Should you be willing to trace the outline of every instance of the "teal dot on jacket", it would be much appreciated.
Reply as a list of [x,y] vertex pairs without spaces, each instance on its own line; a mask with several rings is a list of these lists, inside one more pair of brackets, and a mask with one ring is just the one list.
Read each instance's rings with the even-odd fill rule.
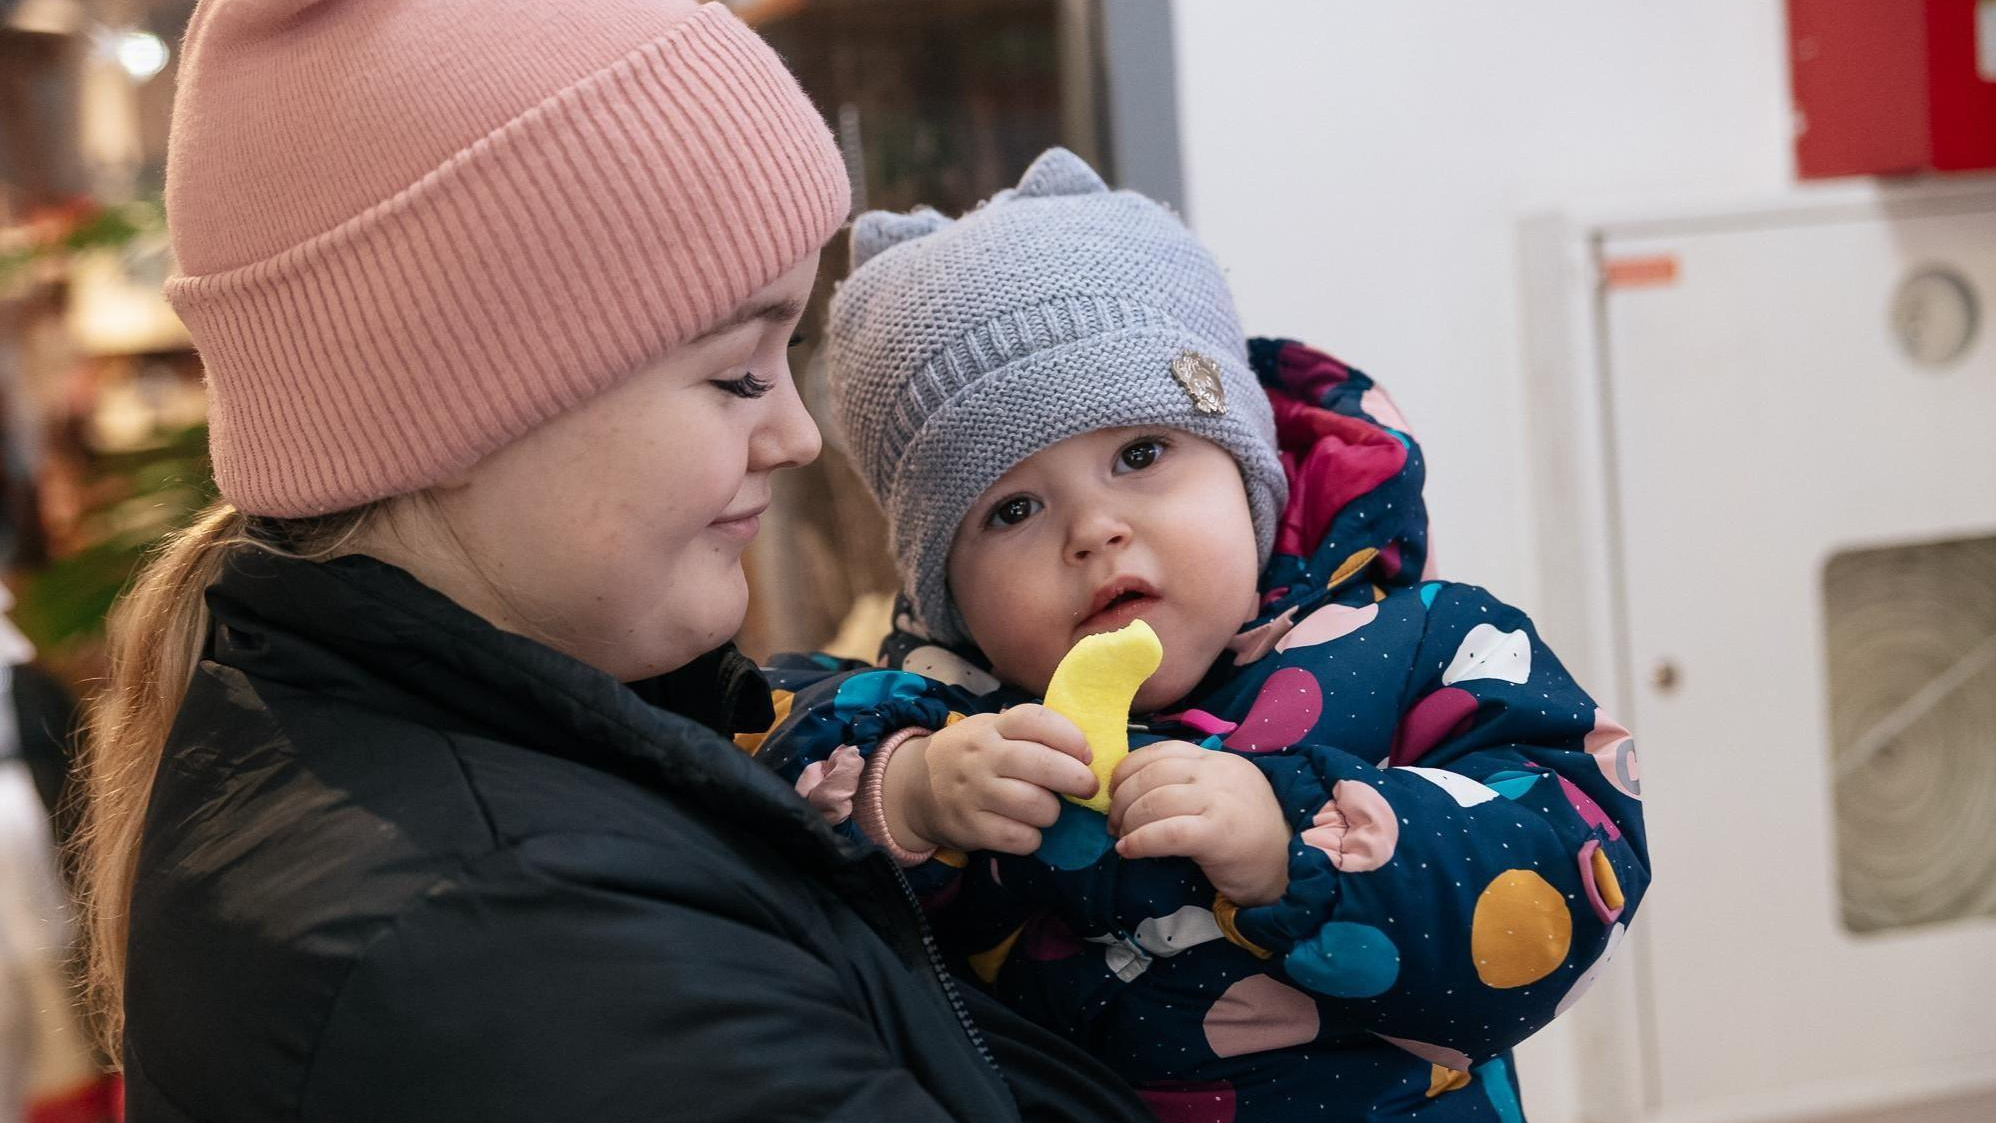
[[1337,998],[1370,998],[1388,991],[1397,979],[1400,963],[1397,949],[1385,933],[1368,925],[1334,921],[1294,947],[1284,961],[1288,972],[1297,982],[1314,991]]
[[917,675],[899,671],[875,671],[855,675],[841,684],[834,698],[834,712],[839,719],[848,720],[862,713],[881,708],[894,701],[911,701],[923,697],[928,688],[927,680]]
[[1052,826],[1043,829],[1041,845],[1035,853],[1037,859],[1057,869],[1073,871],[1088,868],[1109,851],[1114,842],[1107,833],[1107,818],[1097,811],[1062,799],[1060,817]]

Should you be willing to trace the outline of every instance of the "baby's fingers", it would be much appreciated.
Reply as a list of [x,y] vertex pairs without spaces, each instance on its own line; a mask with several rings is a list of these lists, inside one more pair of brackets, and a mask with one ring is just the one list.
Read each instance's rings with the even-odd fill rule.
[[1037,741],[1009,741],[1003,745],[1004,757],[994,770],[997,775],[1025,782],[1049,791],[1087,798],[1095,794],[1100,783],[1088,766],[1072,756]]
[[1151,744],[1131,751],[1113,770],[1110,777],[1110,788],[1113,793],[1140,773],[1160,763],[1171,761],[1197,761],[1210,754],[1211,750],[1183,741],[1164,741]]
[[1214,826],[1210,820],[1197,815],[1182,815],[1154,821],[1121,837],[1115,845],[1116,852],[1125,859],[1168,857],[1197,858],[1211,846],[1214,835]]
[[1000,715],[995,728],[1007,739],[1037,742],[1064,754],[1085,765],[1092,759],[1092,753],[1085,736],[1073,721],[1057,712],[1037,704],[1027,704],[1011,708]]
[[[1140,767],[1126,772],[1119,768],[1111,783],[1112,798],[1109,810],[1110,827],[1113,834],[1125,828],[1125,819],[1131,808],[1153,793],[1174,786],[1198,785],[1211,763],[1211,752],[1187,745],[1187,752],[1166,752],[1145,757]],[[1142,753],[1151,753],[1153,749],[1166,749],[1166,744],[1138,750]]]
[[1000,777],[995,781],[989,793],[981,802],[980,810],[992,812],[1027,826],[1041,828],[1051,826],[1060,816],[1060,806],[1058,798],[1044,787],[1025,781]]
[[1195,784],[1181,783],[1154,788],[1120,809],[1120,814],[1113,816],[1110,824],[1112,833],[1119,834],[1133,833],[1154,822],[1181,816],[1203,815],[1211,805],[1211,794]]
[[973,831],[978,843],[976,848],[1017,855],[1030,855],[1040,847],[1042,833],[1037,829],[1010,819],[994,812],[980,811],[972,816]]

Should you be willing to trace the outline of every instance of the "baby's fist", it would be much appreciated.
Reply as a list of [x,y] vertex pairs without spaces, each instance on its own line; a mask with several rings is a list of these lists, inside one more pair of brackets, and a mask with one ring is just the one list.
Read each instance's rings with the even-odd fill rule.
[[1264,905],[1278,899],[1287,888],[1291,829],[1264,775],[1243,756],[1172,740],[1133,751],[1111,775],[1110,831],[1120,836],[1116,849],[1125,858],[1177,856],[1194,859],[1220,893],[1242,906]]

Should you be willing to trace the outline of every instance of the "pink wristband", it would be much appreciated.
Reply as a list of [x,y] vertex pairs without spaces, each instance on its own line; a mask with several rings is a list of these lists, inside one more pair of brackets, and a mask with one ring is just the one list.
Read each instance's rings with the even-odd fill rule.
[[868,759],[855,800],[855,815],[862,832],[883,848],[896,863],[905,868],[916,866],[928,861],[936,852],[934,847],[919,852],[906,850],[895,842],[888,827],[884,805],[883,787],[886,768],[892,756],[907,740],[932,734],[931,730],[910,726],[893,734],[880,742]]

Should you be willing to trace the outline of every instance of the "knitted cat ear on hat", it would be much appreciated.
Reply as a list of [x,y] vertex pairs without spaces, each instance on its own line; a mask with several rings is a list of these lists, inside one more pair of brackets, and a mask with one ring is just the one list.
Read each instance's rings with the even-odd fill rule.
[[954,220],[929,207],[924,206],[907,213],[876,210],[866,212],[853,221],[850,238],[851,267],[856,269],[881,252],[898,244],[925,236],[952,224]]
[[[1111,189],[1093,168],[1068,149],[1056,147],[1048,149],[1029,166],[1016,187],[1000,191],[986,205],[1001,204],[1010,200],[1108,193]],[[906,213],[877,210],[866,212],[853,221],[850,238],[851,268],[856,269],[890,247],[935,233],[957,221],[929,207],[920,206]]]
[[1107,193],[1110,189],[1097,172],[1070,150],[1053,146],[1033,162],[1022,176],[1018,186],[1003,196],[1017,198],[1068,196]]

